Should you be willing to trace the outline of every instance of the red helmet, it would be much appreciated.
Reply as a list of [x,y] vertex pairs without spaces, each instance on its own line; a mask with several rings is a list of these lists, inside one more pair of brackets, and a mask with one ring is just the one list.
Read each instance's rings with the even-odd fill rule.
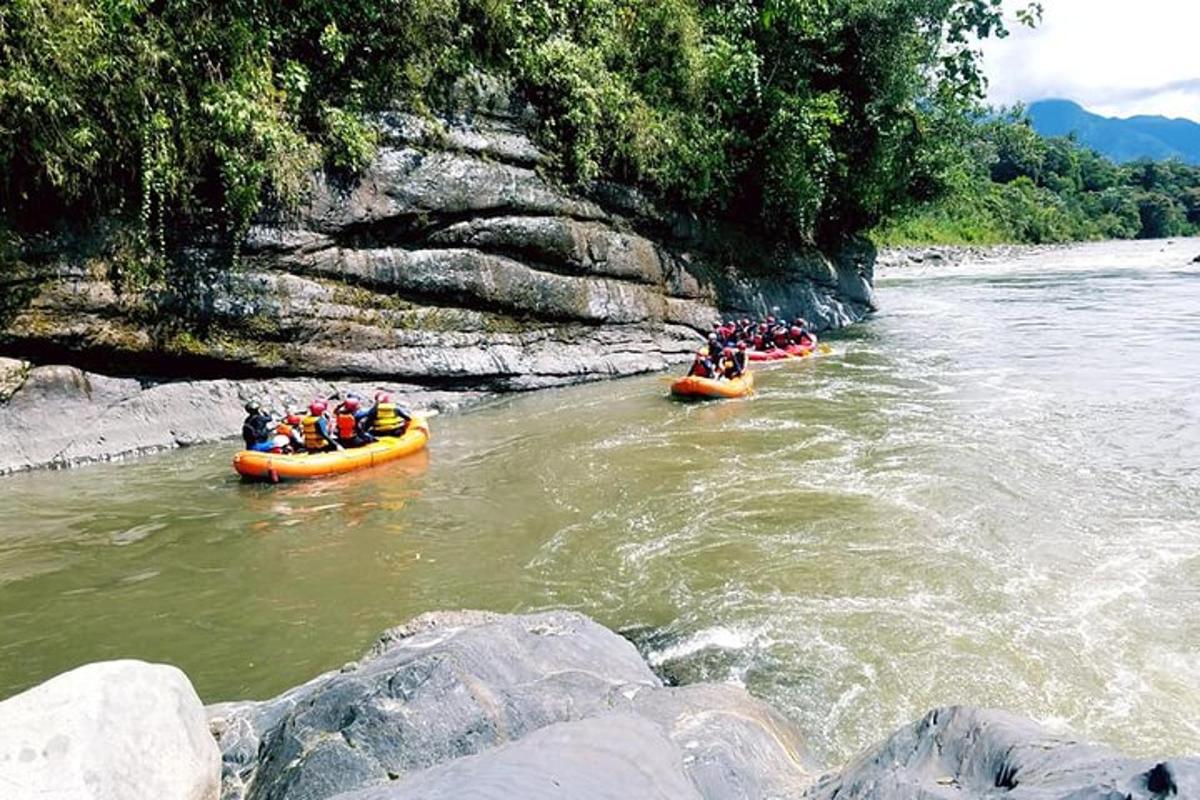
[[319,416],[324,414],[327,409],[326,401],[316,400],[309,405],[309,411],[312,416]]
[[744,351],[747,350],[747,345],[745,341],[739,341],[736,348],[740,351]]
[[723,351],[723,355],[728,356],[732,356],[735,350],[731,347],[725,347]]
[[767,323],[769,324],[773,324],[776,322],[776,318],[773,316],[768,316],[767,319]]
[[299,415],[293,413],[286,416],[285,421],[288,425],[293,425],[293,426],[301,424],[301,419]]
[[359,409],[359,401],[354,398],[349,398],[344,401],[343,405],[346,410],[351,412],[355,411]]
[[382,392],[377,392],[374,399],[376,403],[390,403],[392,399],[390,394],[380,391]]
[[798,337],[802,335],[803,331],[800,327],[793,326],[790,330],[790,335],[794,337]]

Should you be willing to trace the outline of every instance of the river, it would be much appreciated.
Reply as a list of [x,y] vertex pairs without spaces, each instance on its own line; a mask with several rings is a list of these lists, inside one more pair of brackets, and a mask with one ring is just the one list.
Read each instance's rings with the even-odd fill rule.
[[356,657],[382,629],[426,610],[464,607],[519,611],[563,606],[584,612],[632,637],[657,667],[677,679],[738,680],[807,728],[817,757],[837,763],[933,706],[957,702],[1009,708],[1139,754],[1200,751],[1200,267],[1170,266],[1191,243],[1093,246],[1007,264],[901,271],[878,282],[882,313],[836,338],[834,355],[762,371],[751,400],[707,405],[674,404],[662,375],[510,397],[471,413],[437,418],[430,452],[411,461],[324,483],[275,487],[243,485],[232,477],[229,446],[195,448],[124,464],[18,475],[0,481],[0,692],[3,697],[87,660],[125,657],[171,662],[187,670],[205,701],[270,695]]

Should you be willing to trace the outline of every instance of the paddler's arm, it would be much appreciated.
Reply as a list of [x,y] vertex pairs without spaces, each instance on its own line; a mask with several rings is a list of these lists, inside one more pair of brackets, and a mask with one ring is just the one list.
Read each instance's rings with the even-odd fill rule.
[[327,418],[322,417],[318,419],[316,424],[318,432],[328,443],[332,445],[338,450],[344,449],[342,445],[330,436],[328,429],[328,422]]

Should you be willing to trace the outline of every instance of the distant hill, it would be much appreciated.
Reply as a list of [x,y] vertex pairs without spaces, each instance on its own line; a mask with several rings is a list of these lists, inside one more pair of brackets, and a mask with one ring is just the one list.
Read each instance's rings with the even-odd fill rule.
[[1200,123],[1184,119],[1173,119],[1160,116],[1137,116],[1125,119],[1106,117],[1089,112],[1073,101],[1056,99],[1039,101],[1030,105],[1027,110],[1034,128],[1044,136],[1064,136],[1074,132],[1080,142],[1121,163],[1144,158],[1159,160],[1177,158],[1191,164],[1200,164]]

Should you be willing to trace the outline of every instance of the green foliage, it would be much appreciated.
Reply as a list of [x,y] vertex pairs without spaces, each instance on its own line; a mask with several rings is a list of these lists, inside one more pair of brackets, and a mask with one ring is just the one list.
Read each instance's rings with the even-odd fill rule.
[[297,0],[237,0],[215,3],[198,0],[11,0],[0,7],[0,216],[17,228],[44,228],[52,219],[88,220],[107,213],[140,217],[146,243],[161,252],[169,223],[217,223],[234,235],[268,204],[285,207],[300,200],[312,170],[321,164],[354,171],[372,159],[378,141],[363,112],[386,107],[437,109],[456,79],[476,70],[507,74],[538,105],[541,135],[567,182],[613,179],[635,182],[663,200],[770,229],[784,237],[833,240],[875,224],[886,214],[945,193],[964,180],[964,113],[974,108],[983,88],[976,50],[978,39],[1005,34],[997,0]]
[[1041,243],[1107,238],[1152,238],[1200,234],[1200,168],[1177,162],[1139,162],[1121,167],[1070,138],[1040,138],[1019,112],[1005,114],[977,125],[968,151],[973,164],[963,172],[969,177],[934,202],[893,216],[871,234],[882,245],[1026,242]]

